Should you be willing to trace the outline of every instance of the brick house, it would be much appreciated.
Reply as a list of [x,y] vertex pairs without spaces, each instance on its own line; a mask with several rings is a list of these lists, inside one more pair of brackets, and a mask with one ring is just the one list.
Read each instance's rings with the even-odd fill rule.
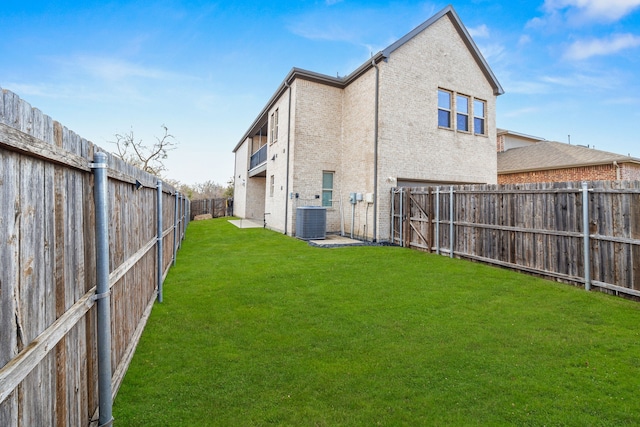
[[[234,214],[242,218],[265,219],[267,227],[291,235],[295,234],[296,208],[304,206],[327,206],[327,232],[354,229],[357,236],[371,241],[388,241],[390,233],[390,189],[399,185],[434,183],[496,183],[495,122],[496,97],[504,91],[453,8],[449,6],[367,61],[346,77],[334,77],[296,68],[292,69],[235,147],[235,174]],[[354,206],[349,203],[352,192],[356,194]]]
[[497,137],[498,157],[498,184],[504,184],[603,180],[640,180],[640,159],[581,146],[558,142],[549,141],[539,138],[504,130],[498,130]]

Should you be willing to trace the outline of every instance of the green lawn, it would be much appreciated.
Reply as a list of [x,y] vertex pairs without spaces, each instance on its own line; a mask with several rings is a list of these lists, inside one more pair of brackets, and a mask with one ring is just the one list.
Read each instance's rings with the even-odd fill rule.
[[476,263],[394,247],[319,248],[265,229],[238,229],[222,219],[190,223],[176,263],[164,283],[164,303],[156,304],[114,405],[115,424],[123,426],[247,426],[278,425],[293,426],[544,425],[607,426],[640,425],[640,304]]

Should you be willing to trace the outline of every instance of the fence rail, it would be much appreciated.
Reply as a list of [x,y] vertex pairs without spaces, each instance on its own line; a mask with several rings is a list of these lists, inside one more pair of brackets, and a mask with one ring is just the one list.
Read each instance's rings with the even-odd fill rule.
[[585,183],[568,183],[405,188],[392,189],[392,243],[408,247],[495,264],[583,285],[588,289],[592,285],[612,292],[640,296],[640,181],[600,181]]
[[[9,427],[24,425],[96,425],[99,419],[98,356],[96,301],[96,212],[92,166],[95,154],[102,150],[31,106],[12,92],[0,89],[0,405],[0,425]],[[115,395],[129,363],[161,285],[155,273],[160,265],[164,275],[173,262],[188,223],[189,201],[167,185],[157,194],[157,178],[133,167],[107,154],[108,281],[111,318],[111,391]],[[156,211],[157,198],[162,199],[162,211]],[[159,218],[162,232],[156,232]]]

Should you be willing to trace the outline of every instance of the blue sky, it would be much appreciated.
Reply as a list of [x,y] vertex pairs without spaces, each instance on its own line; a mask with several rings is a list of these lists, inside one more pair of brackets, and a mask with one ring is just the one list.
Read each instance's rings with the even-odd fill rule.
[[[133,130],[136,137],[150,142],[162,133],[161,124],[165,124],[181,145],[169,155],[167,176],[189,184],[211,180],[224,183],[234,174],[232,149],[293,66],[331,75],[345,75],[448,4],[444,2],[323,0],[287,2],[211,1],[76,1],[4,0],[0,13],[0,87],[14,91],[25,100],[84,137],[111,151],[114,134]],[[640,6],[640,0],[550,0],[507,2],[472,0],[452,3],[507,93],[497,99],[497,127],[564,142],[594,146],[599,149],[640,157]]]

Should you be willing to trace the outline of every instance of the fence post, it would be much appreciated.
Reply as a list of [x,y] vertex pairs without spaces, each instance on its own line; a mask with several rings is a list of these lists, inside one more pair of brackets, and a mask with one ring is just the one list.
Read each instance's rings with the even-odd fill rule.
[[391,226],[390,224],[391,232],[390,234],[391,238],[391,244],[395,243],[394,242],[395,220],[395,190],[393,187],[391,190]]
[[404,229],[403,231],[404,221],[404,189],[402,186],[400,189],[400,197],[399,195],[400,201],[400,207],[399,228],[399,242],[401,247],[404,247],[403,235]]
[[178,215],[178,204],[179,192],[176,191],[174,195],[174,214],[173,237],[173,266],[177,265],[176,264],[177,244],[177,237]]
[[436,252],[439,256],[440,252],[439,240],[440,218],[439,216],[440,210],[439,204],[440,200],[440,188],[438,185],[436,188],[436,198],[435,207],[436,213],[435,217],[436,225],[435,236],[436,248]]
[[589,219],[589,207],[588,182],[582,182],[583,227],[583,247],[585,288],[585,290],[589,291],[591,287],[590,264]]
[[454,240],[453,242],[454,236],[454,200],[453,202],[454,193],[453,186],[451,186],[450,189],[450,198],[449,202],[450,206],[450,227],[449,231],[450,249],[450,258],[453,258],[454,252]]
[[157,184],[157,282],[158,286],[157,293],[157,299],[161,304],[163,301],[163,291],[162,287],[163,283],[163,240],[162,236],[163,232],[162,192],[162,181],[158,179]]
[[96,238],[96,293],[93,298],[97,303],[97,330],[98,364],[99,422],[100,427],[112,426],[113,420],[112,414],[111,363],[111,312],[109,276],[109,248],[108,225],[107,172],[106,153],[96,152],[94,158],[94,162],[90,166],[94,174],[94,194]]

